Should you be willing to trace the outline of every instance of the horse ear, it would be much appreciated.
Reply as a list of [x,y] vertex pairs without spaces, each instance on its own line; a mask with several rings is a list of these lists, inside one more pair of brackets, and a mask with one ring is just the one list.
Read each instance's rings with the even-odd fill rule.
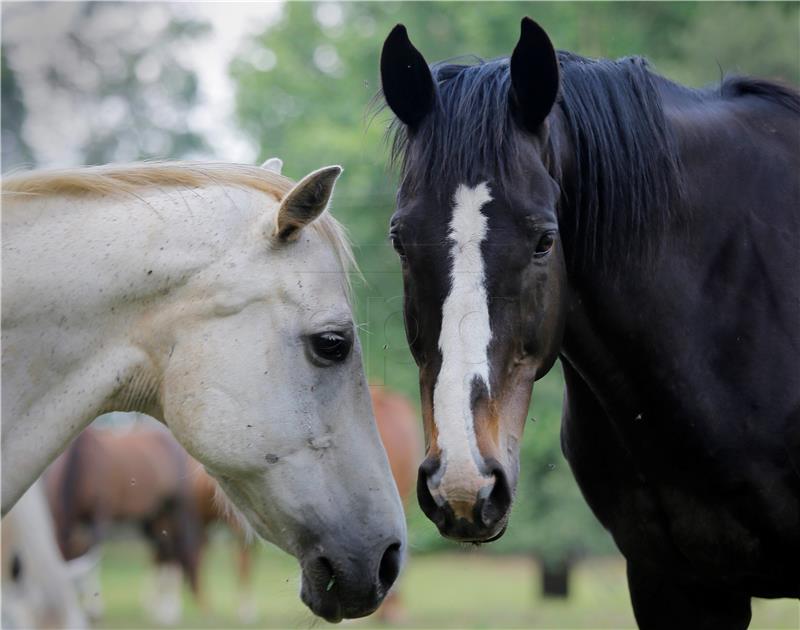
[[342,171],[341,166],[335,165],[322,168],[307,175],[291,189],[281,202],[278,211],[274,231],[272,235],[277,241],[286,242],[296,239],[301,229],[315,220],[327,207],[333,192],[335,183]]
[[283,161],[279,158],[275,157],[271,157],[264,162],[261,166],[261,168],[271,171],[277,174],[281,174],[283,165]]
[[559,66],[555,50],[545,31],[532,19],[525,17],[521,23],[521,34],[510,61],[511,88],[509,94],[509,105],[516,120],[525,129],[531,132],[537,132],[555,103],[559,87]]
[[425,59],[409,40],[405,26],[399,23],[391,31],[384,43],[380,63],[382,88],[387,104],[399,119],[410,127],[414,127],[433,109],[435,90],[432,75]]

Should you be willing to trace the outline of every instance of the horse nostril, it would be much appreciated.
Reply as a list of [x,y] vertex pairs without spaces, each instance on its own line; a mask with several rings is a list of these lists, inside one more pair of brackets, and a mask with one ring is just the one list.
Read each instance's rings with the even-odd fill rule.
[[497,466],[491,471],[495,478],[494,484],[490,493],[481,508],[481,518],[483,525],[489,528],[494,527],[506,514],[510,508],[512,499],[510,486],[503,470],[500,466]]
[[417,484],[417,492],[418,502],[423,513],[440,528],[444,523],[444,516],[443,512],[431,494],[430,485],[430,480],[439,467],[439,463],[436,459],[428,457],[419,468]]
[[320,583],[325,582],[325,591],[329,591],[334,587],[336,575],[332,564],[328,558],[322,556],[318,559],[319,567],[319,571]]
[[399,574],[401,565],[401,547],[399,543],[392,543],[385,551],[380,563],[378,574],[379,581],[385,593],[389,590],[395,581]]

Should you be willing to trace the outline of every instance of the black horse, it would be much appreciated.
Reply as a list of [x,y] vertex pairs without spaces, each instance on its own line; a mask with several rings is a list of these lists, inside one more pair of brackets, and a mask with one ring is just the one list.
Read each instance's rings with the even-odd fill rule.
[[410,347],[418,366],[428,451],[417,481],[420,506],[446,537],[485,542],[503,534],[516,485],[520,439],[534,383],[560,356],[566,383],[562,431],[562,447],[588,503],[626,557],[630,591],[637,622],[645,628],[745,628],[750,620],[750,597],[800,597],[800,95],[790,87],[754,78],[727,78],[711,89],[688,89],[655,74],[643,59],[593,60],[554,50],[545,32],[527,17],[511,59],[428,66],[399,24],[385,41],[381,62],[384,99],[397,117],[393,154],[401,164],[401,181],[390,236],[402,260],[405,289],[405,318]]

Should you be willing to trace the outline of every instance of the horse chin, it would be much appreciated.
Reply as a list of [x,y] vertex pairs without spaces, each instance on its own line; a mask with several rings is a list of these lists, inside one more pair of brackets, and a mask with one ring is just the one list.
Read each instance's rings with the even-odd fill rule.
[[301,591],[300,596],[302,601],[312,612],[312,613],[330,623],[339,623],[344,617],[341,604],[336,594],[330,590],[321,589],[310,586],[313,582],[303,570],[301,581]]
[[500,529],[498,533],[482,542],[488,543],[493,542],[501,538],[505,533],[507,529],[507,525],[503,525],[501,529]]
[[321,617],[329,623],[338,623],[344,619],[355,619],[368,616],[376,611],[381,602],[382,598],[376,598],[373,603],[365,605],[363,603],[355,604],[351,601],[347,602],[340,590],[336,580],[315,570],[304,567],[302,574],[300,588],[300,599],[317,617]]

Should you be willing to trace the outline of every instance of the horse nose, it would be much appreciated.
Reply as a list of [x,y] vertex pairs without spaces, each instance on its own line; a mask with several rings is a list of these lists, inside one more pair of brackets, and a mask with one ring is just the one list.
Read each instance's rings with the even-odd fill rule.
[[498,539],[504,532],[509,510],[512,502],[512,493],[509,481],[502,466],[494,460],[486,463],[486,478],[491,480],[482,485],[471,502],[448,500],[447,489],[441,485],[442,472],[438,458],[428,457],[419,468],[417,490],[419,504],[423,512],[437,527],[443,536],[460,541],[473,542],[487,542]]
[[316,614],[331,622],[337,622],[344,618],[356,618],[371,614],[379,605],[399,575],[403,557],[402,544],[399,539],[393,539],[387,544],[378,547],[381,551],[377,554],[359,548],[359,544],[347,545],[341,549],[341,553],[335,553],[331,545],[320,545],[331,550],[327,553],[304,558],[301,598]]
[[379,566],[378,575],[379,582],[383,592],[387,593],[396,580],[400,572],[402,561],[401,545],[398,541],[389,545],[384,553]]
[[490,530],[496,528],[497,525],[506,518],[511,506],[512,500],[512,492],[506,475],[502,467],[498,462],[491,467],[491,474],[494,478],[494,482],[486,498],[481,499],[480,512],[481,521],[486,528]]
[[437,527],[441,532],[445,525],[445,510],[440,498],[434,499],[431,489],[437,489],[439,484],[437,479],[440,466],[439,460],[432,457],[428,457],[423,462],[418,469],[417,490],[418,503],[423,512]]

